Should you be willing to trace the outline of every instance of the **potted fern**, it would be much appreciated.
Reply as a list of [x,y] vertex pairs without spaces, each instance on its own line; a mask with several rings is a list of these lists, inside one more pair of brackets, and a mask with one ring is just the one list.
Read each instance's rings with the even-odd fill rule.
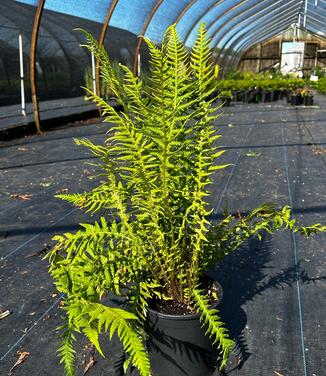
[[[86,32],[87,46],[100,62],[102,77],[124,110],[120,113],[94,93],[87,89],[89,98],[101,108],[109,129],[104,145],[97,145],[86,139],[76,140],[77,145],[86,146],[98,158],[103,174],[98,186],[89,192],[58,196],[88,212],[103,212],[99,220],[92,224],[83,224],[79,231],[56,236],[56,245],[47,256],[51,264],[50,271],[57,288],[64,296],[63,305],[66,317],[59,354],[67,375],[74,376],[74,332],[83,332],[103,355],[98,336],[103,332],[110,337],[116,333],[124,346],[126,357],[124,368],[137,367],[141,376],[158,375],[208,375],[216,365],[212,354],[219,358],[219,367],[225,367],[233,342],[218,314],[216,304],[221,298],[221,290],[215,283],[205,278],[207,270],[253,235],[260,236],[262,231],[274,232],[279,229],[289,229],[307,236],[326,229],[319,224],[300,228],[291,217],[289,207],[278,210],[264,204],[245,217],[239,218],[227,213],[221,221],[214,223],[210,218],[211,211],[207,202],[213,173],[228,166],[216,163],[223,152],[216,143],[218,139],[214,125],[217,116],[212,93],[216,91],[210,45],[204,25],[200,26],[192,51],[188,52],[180,41],[174,25],[167,29],[160,49],[144,37],[150,53],[150,68],[147,87],[126,67],[122,65],[123,79],[118,75],[104,49]],[[125,297],[125,308],[114,307],[109,301],[112,296]],[[191,329],[182,330],[190,323]]]

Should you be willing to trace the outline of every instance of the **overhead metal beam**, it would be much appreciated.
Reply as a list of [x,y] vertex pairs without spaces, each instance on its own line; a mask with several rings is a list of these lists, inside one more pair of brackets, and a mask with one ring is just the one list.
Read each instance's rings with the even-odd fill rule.
[[278,24],[271,27],[255,33],[255,42],[253,43],[251,39],[246,38],[239,46],[239,50],[238,51],[233,53],[232,58],[232,62],[237,58],[235,57],[242,55],[241,51],[246,51],[253,46],[264,41],[266,41],[273,37],[278,35],[289,28],[289,22],[292,22],[296,20],[296,14],[295,16],[294,14],[292,19],[287,19],[280,23],[276,23]]
[[30,59],[30,80],[32,100],[33,110],[34,116],[34,120],[36,127],[37,133],[41,134],[42,130],[40,125],[39,104],[37,95],[36,80],[36,73],[35,69],[36,57],[36,53],[37,41],[40,23],[45,1],[46,0],[39,0],[35,16],[33,25],[31,42]]
[[[322,16],[323,15],[318,14],[314,11],[310,11],[306,16],[306,19],[310,19],[312,23],[317,22],[315,23],[319,23],[322,28],[323,26],[323,30],[326,30],[326,17]],[[307,29],[307,26],[304,27]],[[315,16],[315,17],[313,16],[314,14]],[[307,20],[306,21],[307,23]]]
[[270,39],[275,36],[279,35],[282,31],[288,30],[287,26],[289,26],[289,21],[290,23],[295,21],[297,16],[295,13],[291,19],[287,19],[282,22],[278,23],[272,27],[268,28],[256,33],[255,36],[255,41],[253,44],[251,39],[246,39],[244,42],[243,40],[240,46],[239,44],[239,48],[238,52],[234,52],[231,59],[231,65],[234,67],[235,63],[237,56],[239,61],[240,60],[242,55],[241,51],[246,51],[253,46],[259,43],[262,43]]
[[162,4],[164,0],[158,0],[148,17],[143,27],[143,29],[140,36],[139,37],[137,45],[135,50],[134,59],[134,75],[136,78],[138,71],[138,55],[140,51],[142,45],[143,39],[142,37],[144,36],[149,25],[152,19],[156,12],[159,8],[161,4]]
[[[219,38],[214,45],[217,46],[219,42],[225,38],[227,34],[231,32],[235,27],[238,30],[228,38],[224,43],[220,49],[218,56],[219,57],[222,53],[228,44],[237,36],[238,40],[245,32],[239,28],[240,25],[245,24],[251,25],[249,24],[252,19],[252,23],[255,27],[259,27],[263,21],[263,20],[267,19],[269,25],[275,18],[279,17],[279,15],[274,16],[275,12],[278,12],[283,6],[287,10],[286,14],[288,14],[288,11],[294,9],[292,8],[297,8],[297,1],[295,0],[289,2],[293,4],[290,8],[288,3],[279,8],[278,4],[282,1],[280,0],[262,9],[257,12],[253,11],[253,7],[240,14],[233,17],[232,20],[242,17],[240,22],[239,20],[235,26],[230,28],[223,33]],[[218,34],[219,30],[212,36],[213,42]],[[254,12],[248,16],[246,12]],[[221,30],[221,26],[219,29]],[[240,33],[240,37],[238,36]],[[275,7],[275,9],[272,8]]]
[[[218,15],[210,25],[208,28],[208,31],[225,16],[229,14],[229,13],[233,13],[231,19],[231,20],[238,15],[243,13],[253,8],[258,5],[258,4],[254,4],[254,5],[250,7],[250,4],[248,4],[249,8],[247,8],[244,10],[238,10],[240,11],[234,14],[233,12],[240,7],[249,1],[250,0],[244,0],[242,1],[241,1],[237,4],[230,7],[226,9]],[[215,31],[213,35],[211,37],[213,41],[214,36],[218,33],[218,32]],[[220,26],[218,30],[224,27],[225,26],[224,21],[221,26]],[[259,4],[260,4],[268,0],[262,0]],[[227,23],[229,22],[228,20]]]
[[[226,29],[222,35],[218,40],[218,42],[224,38],[227,34],[235,28],[232,26],[228,28],[227,25],[241,17],[241,20],[238,21],[235,26],[237,29],[242,23],[250,24],[250,20],[256,21],[256,18],[261,14],[264,16],[269,14],[270,10],[274,7],[278,10],[280,9],[279,4],[283,0],[277,0],[276,2],[272,2],[269,0],[263,0],[250,7],[233,14],[231,18],[226,21],[220,26],[214,32],[211,37],[213,42],[222,29]],[[267,2],[267,4],[263,3]],[[257,10],[257,6],[259,9]]]
[[189,4],[182,9],[182,10],[177,16],[174,22],[174,24],[178,25],[177,24],[179,23],[181,19],[185,14],[198,0],[192,0]]
[[186,34],[184,38],[184,42],[185,44],[190,35],[196,27],[201,20],[214,8],[218,6],[226,0],[217,0],[216,3],[213,4],[207,8],[205,12],[197,17],[194,21],[191,27]]
[[[235,50],[238,42],[243,38],[251,38],[252,41],[255,33],[252,28],[244,31],[240,30],[230,37],[223,45],[219,53],[218,57],[220,57],[225,50],[228,49]],[[272,15],[271,13],[265,14],[261,17],[260,16],[260,21],[268,18],[269,27],[272,27],[280,21],[287,20],[294,15],[297,15],[297,5],[295,0],[294,0],[292,8],[287,7],[287,11],[285,15],[281,17],[277,14]],[[225,62],[225,55],[222,60],[221,65],[224,66]],[[236,37],[232,44],[227,48],[228,44]],[[255,26],[256,28],[260,26],[260,22]],[[288,11],[293,9],[293,12],[289,13]],[[269,29],[265,27],[264,30]],[[276,21],[277,23],[271,24]],[[246,21],[246,18],[242,23]],[[252,43],[255,44],[256,42]]]
[[[270,30],[273,26],[277,26],[278,24],[284,20],[288,22],[287,26],[289,26],[284,30],[279,31],[281,32],[284,31],[287,29],[289,29],[291,25],[291,23],[295,21],[295,11],[288,13],[287,15],[278,19],[278,23],[273,25],[270,25],[270,27],[266,28],[263,30],[262,31]],[[254,45],[258,42],[254,39],[252,38],[258,33],[250,31],[246,32],[246,35],[238,45],[236,44],[231,45],[236,49],[241,48],[241,47],[244,43],[242,42],[250,41],[251,45]],[[238,39],[236,42],[238,43]]]
[[[103,46],[105,39],[109,23],[111,19],[119,0],[113,0],[113,1],[111,5],[108,9],[108,13],[107,13],[105,21],[104,21],[100,36],[99,41],[98,43],[100,48]],[[96,62],[96,89],[97,95],[101,96],[100,83],[100,64],[98,60]]]

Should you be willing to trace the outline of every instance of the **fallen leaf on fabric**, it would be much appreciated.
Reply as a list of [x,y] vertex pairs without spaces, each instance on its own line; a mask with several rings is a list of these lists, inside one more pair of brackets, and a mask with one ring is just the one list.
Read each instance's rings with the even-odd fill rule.
[[247,156],[250,157],[257,157],[261,155],[261,153],[259,152],[250,151],[244,154]]
[[234,125],[230,123],[231,124],[228,124],[229,129],[230,128],[233,128],[234,126]]
[[23,201],[31,200],[32,196],[31,194],[21,194],[11,193],[10,196],[12,199],[19,199]]
[[40,183],[40,186],[45,187],[50,187],[52,185],[52,181],[44,181]]
[[17,150],[20,151],[28,151],[29,149],[25,147],[18,147]]
[[25,351],[20,352],[19,350],[17,353],[19,356],[18,360],[16,362],[13,366],[9,371],[9,376],[11,376],[13,372],[14,369],[21,364],[29,357],[30,353]]
[[285,375],[279,372],[274,370],[274,374],[277,376],[283,376]]
[[3,319],[11,314],[12,313],[8,310],[3,311],[1,312],[0,310],[0,320]]
[[68,192],[70,190],[68,188],[65,188],[61,189],[55,192],[56,194],[60,194]]
[[326,148],[324,147],[318,147],[314,146],[312,149],[313,154],[317,155],[321,155],[326,154]]
[[95,365],[96,361],[93,355],[92,354],[88,360],[83,373],[83,376]]
[[44,247],[40,250],[27,255],[26,257],[25,255],[25,258],[29,258],[35,256],[40,256],[49,251],[50,250],[50,246],[46,244],[44,244]]

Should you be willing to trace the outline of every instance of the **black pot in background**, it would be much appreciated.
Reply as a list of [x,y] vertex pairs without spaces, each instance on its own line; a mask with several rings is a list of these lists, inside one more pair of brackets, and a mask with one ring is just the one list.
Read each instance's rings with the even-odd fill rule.
[[[151,364],[152,376],[209,376],[215,371],[217,364],[218,350],[216,345],[213,345],[209,337],[205,335],[207,328],[203,328],[199,318],[200,314],[182,315],[167,315],[149,308],[146,331],[148,335],[147,347]],[[220,302],[220,299],[216,305]]]
[[256,103],[258,103],[262,101],[263,91],[262,89],[257,89],[256,94]]
[[271,97],[272,101],[277,101],[279,98],[279,94],[278,90],[274,90],[273,92],[272,90],[272,99]]
[[235,91],[233,97],[236,101],[243,101],[243,91]]
[[251,103],[249,102],[250,100],[250,90],[245,90],[243,93],[243,97],[242,99],[243,103]]
[[286,94],[287,103],[291,103],[291,98],[292,94],[291,96],[291,92],[292,91],[288,90],[287,89]]
[[313,96],[305,96],[303,100],[303,102],[305,106],[309,106],[313,105]]
[[230,106],[231,102],[231,98],[229,97],[221,97],[222,105],[224,106],[228,106],[226,107]]
[[246,90],[244,91],[243,102],[246,103],[258,103],[259,101],[259,91],[257,90]]
[[296,106],[302,104],[302,96],[300,95],[291,95],[291,105],[295,105]]
[[262,96],[262,100],[264,103],[271,102],[271,96],[272,96],[270,91],[265,91],[264,89]]

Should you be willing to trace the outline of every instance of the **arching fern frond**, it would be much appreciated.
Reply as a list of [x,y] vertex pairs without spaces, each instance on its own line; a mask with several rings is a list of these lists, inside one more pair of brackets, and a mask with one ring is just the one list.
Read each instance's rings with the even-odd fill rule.
[[102,332],[109,332],[110,339],[116,333],[121,341],[127,354],[129,354],[132,364],[138,368],[141,376],[150,376],[150,366],[149,359],[142,341],[139,327],[137,325],[138,318],[134,314],[119,308],[111,308],[98,303],[86,303],[84,307],[82,307],[79,317],[77,319],[79,326],[97,348],[100,353],[103,353],[98,340],[98,335]]
[[63,364],[66,376],[75,376],[75,356],[76,350],[75,352],[74,345],[76,339],[71,326],[68,324],[57,329],[64,330],[60,337],[62,338],[60,346],[57,351],[58,355],[60,358],[60,364]]
[[207,333],[213,341],[213,342],[218,344],[218,347],[222,354],[220,368],[225,368],[229,354],[232,350],[234,346],[234,342],[229,337],[229,335],[224,323],[223,323],[218,315],[218,310],[210,307],[209,301],[204,290],[194,289],[192,295],[195,305],[196,312],[201,314],[201,321],[204,323],[202,324],[207,326]]

